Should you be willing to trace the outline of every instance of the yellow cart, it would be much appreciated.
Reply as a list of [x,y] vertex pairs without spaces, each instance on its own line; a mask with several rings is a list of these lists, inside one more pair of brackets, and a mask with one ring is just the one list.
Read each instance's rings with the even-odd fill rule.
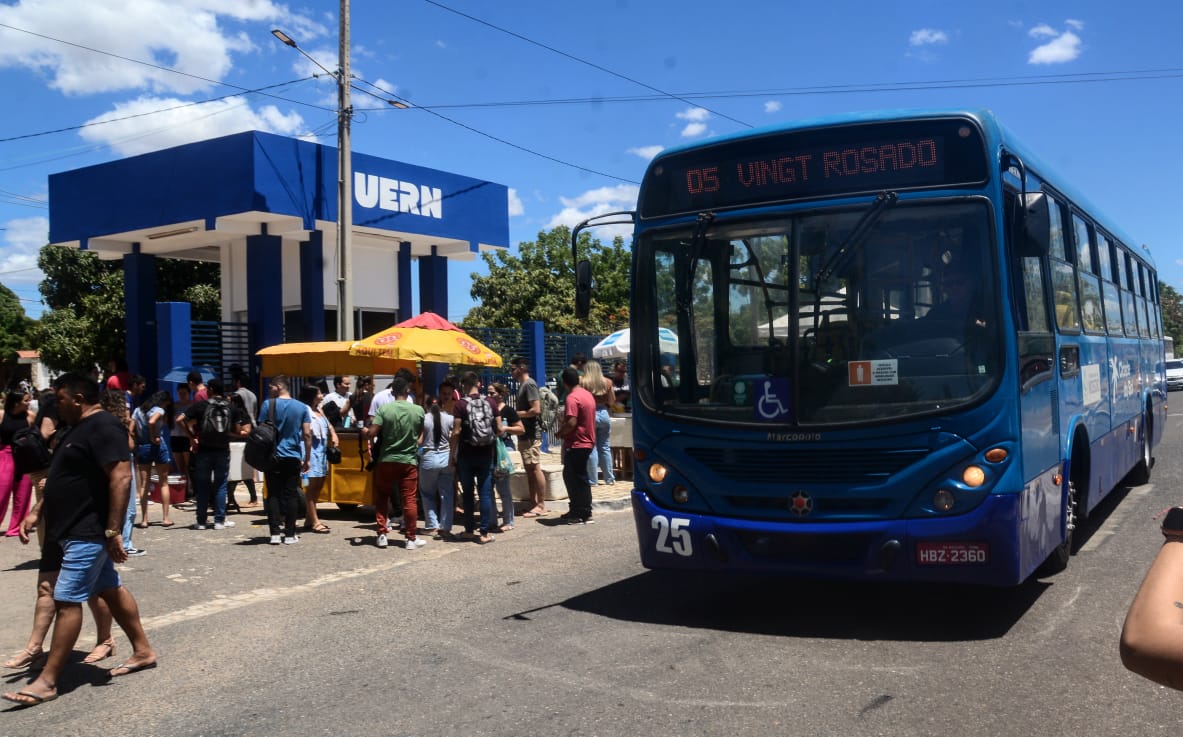
[[[328,341],[322,342],[288,343],[268,347],[256,352],[262,361],[262,376],[273,376],[281,374],[290,376],[313,377],[343,375],[394,375],[401,367],[416,373],[416,361],[349,355],[350,341]],[[364,469],[369,462],[368,444],[358,442],[359,428],[337,429],[342,455],[342,463],[330,465],[330,473],[320,497],[321,501],[336,503],[340,507],[347,508],[373,503],[372,473]]]

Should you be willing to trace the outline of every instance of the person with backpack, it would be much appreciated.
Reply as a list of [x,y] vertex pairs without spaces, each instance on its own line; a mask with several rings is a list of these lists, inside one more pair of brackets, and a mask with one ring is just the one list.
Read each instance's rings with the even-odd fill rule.
[[[264,427],[271,423],[275,430],[274,460],[263,465],[267,495],[265,505],[268,517],[271,545],[294,544],[299,541],[297,534],[300,476],[309,470],[312,450],[311,412],[308,406],[292,397],[288,377],[279,374],[269,381],[270,396],[259,409],[259,423]],[[248,452],[252,444],[248,441]]]
[[226,518],[231,439],[244,437],[250,431],[250,420],[245,411],[237,408],[226,398],[221,380],[213,378],[208,384],[209,398],[193,402],[177,420],[188,428],[193,456],[192,472],[196,498],[196,521],[191,528],[195,530],[207,530],[208,512],[212,495],[214,509],[213,529],[220,530],[234,526],[235,522]]
[[[463,501],[463,515],[466,539],[474,539],[481,544],[493,542],[495,538],[488,533],[493,523],[493,468],[495,456],[494,442],[501,433],[500,421],[489,402],[480,392],[480,382],[475,372],[468,371],[461,378],[462,397],[454,406],[453,444],[457,449],[455,461],[456,472],[461,484]],[[473,533],[477,528],[474,518],[475,507],[474,492],[479,496],[480,513],[479,536]]]

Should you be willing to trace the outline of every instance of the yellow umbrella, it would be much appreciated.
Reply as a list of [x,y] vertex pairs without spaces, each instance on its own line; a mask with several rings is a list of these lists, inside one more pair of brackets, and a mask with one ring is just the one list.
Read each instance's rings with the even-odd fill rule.
[[399,324],[353,343],[349,352],[354,355],[455,364],[501,367],[503,362],[500,356],[440,316],[429,312],[425,312]]
[[284,374],[291,376],[367,375],[392,375],[404,366],[413,372],[417,369],[414,362],[354,355],[350,353],[351,341],[325,341],[321,342],[286,343],[263,348],[256,353],[262,360],[262,375],[269,376]]

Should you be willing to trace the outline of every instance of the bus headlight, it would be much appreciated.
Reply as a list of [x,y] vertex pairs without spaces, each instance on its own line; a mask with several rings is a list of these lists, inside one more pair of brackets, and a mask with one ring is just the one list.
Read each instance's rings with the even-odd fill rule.
[[940,489],[934,494],[933,501],[933,506],[937,511],[944,512],[950,511],[954,505],[954,495],[949,491],[944,489]]
[[985,481],[985,472],[980,466],[974,465],[970,465],[964,469],[962,476],[962,481],[968,486],[972,488],[980,487]]
[[668,471],[667,467],[660,463],[654,463],[649,468],[648,475],[650,480],[655,483],[660,483],[664,481]]
[[672,494],[673,501],[680,504],[686,504],[689,500],[689,490],[685,487],[681,485],[678,485],[674,487]]

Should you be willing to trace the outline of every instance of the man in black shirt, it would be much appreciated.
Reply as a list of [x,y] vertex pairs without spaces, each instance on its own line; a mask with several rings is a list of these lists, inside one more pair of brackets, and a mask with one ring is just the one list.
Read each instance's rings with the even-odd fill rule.
[[130,491],[131,469],[127,446],[127,431],[123,424],[99,405],[99,385],[93,378],[74,373],[62,376],[54,383],[60,419],[71,427],[58,441],[49,472],[43,502],[32,510],[22,525],[23,541],[41,513],[45,514],[48,539],[62,548],[61,570],[54,591],[56,622],[46,665],[36,680],[19,691],[2,694],[4,699],[29,707],[57,698],[57,683],[78,638],[82,622],[82,603],[93,595],[102,597],[133,646],[130,659],[108,672],[113,678],[155,667],[156,657],[143,629],[136,601],[121,583],[113,564],[127,561],[121,534]]

